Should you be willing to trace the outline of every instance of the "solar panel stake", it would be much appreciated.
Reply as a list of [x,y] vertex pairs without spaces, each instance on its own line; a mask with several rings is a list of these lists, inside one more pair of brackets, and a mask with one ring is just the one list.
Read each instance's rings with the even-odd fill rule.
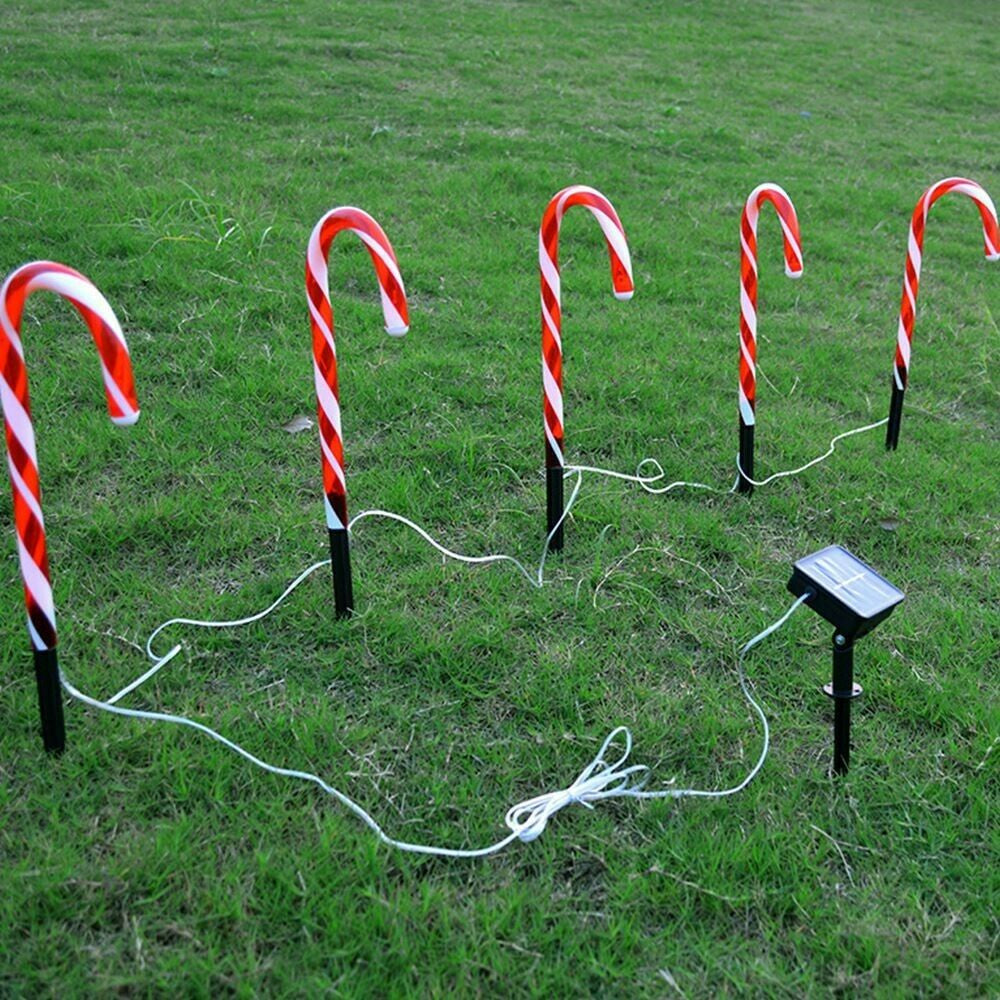
[[862,694],[862,687],[853,680],[854,664],[853,660],[854,644],[838,631],[833,638],[833,658],[832,683],[823,686],[824,692],[834,700],[834,745],[833,772],[839,775],[846,774],[849,768],[850,750],[851,702]]
[[862,687],[854,682],[854,643],[884,620],[904,598],[903,593],[841,546],[832,545],[797,561],[787,588],[829,622],[835,626],[832,646],[833,658],[832,681],[822,689],[834,700],[834,745],[833,772],[839,776],[848,773],[850,759],[851,701],[862,694]]

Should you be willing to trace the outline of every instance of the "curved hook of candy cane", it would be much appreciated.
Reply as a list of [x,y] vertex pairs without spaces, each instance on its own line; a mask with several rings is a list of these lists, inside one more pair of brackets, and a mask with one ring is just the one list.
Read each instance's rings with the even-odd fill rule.
[[384,231],[370,215],[356,207],[342,206],[327,212],[314,227],[308,243],[305,274],[306,290],[312,333],[314,369],[327,524],[330,535],[337,613],[341,617],[348,615],[353,604],[347,535],[348,525],[343,441],[339,397],[333,315],[329,296],[328,257],[334,238],[342,231],[350,231],[359,237],[370,254],[377,276],[386,332],[393,336],[403,336],[408,330],[408,304],[395,253]]
[[543,216],[539,233],[539,261],[541,290],[543,410],[546,447],[547,491],[547,516],[551,550],[563,548],[563,489],[564,445],[561,321],[561,282],[558,260],[559,233],[563,215],[572,206],[579,205],[589,210],[599,224],[607,244],[614,294],[618,300],[630,300],[635,290],[629,248],[621,221],[609,200],[595,189],[580,185],[563,188],[550,201]]
[[799,226],[794,205],[786,192],[777,184],[765,183],[755,188],[748,197],[742,212],[740,233],[741,247],[739,397],[740,432],[738,493],[752,493],[756,382],[758,269],[757,260],[757,228],[760,210],[765,203],[771,203],[776,209],[783,234],[785,274],[794,280],[802,276],[803,264]]
[[961,177],[951,177],[942,180],[928,188],[917,203],[910,224],[897,338],[896,353],[893,372],[892,391],[886,438],[886,449],[895,449],[898,443],[904,395],[907,385],[922,259],[924,233],[931,206],[941,197],[950,193],[964,194],[971,199],[979,211],[983,228],[985,257],[990,261],[1000,260],[1000,230],[995,206],[987,192],[977,182]]
[[91,332],[99,353],[109,416],[116,425],[131,425],[140,418],[129,352],[117,318],[103,295],[83,274],[58,263],[40,261],[23,265],[9,274],[0,289],[0,405],[3,410],[19,559],[28,618],[28,629],[34,653],[45,748],[60,751],[65,744],[56,655],[56,625],[45,534],[35,437],[32,423],[29,390],[20,328],[25,301],[34,291],[47,290],[62,296],[76,308]]

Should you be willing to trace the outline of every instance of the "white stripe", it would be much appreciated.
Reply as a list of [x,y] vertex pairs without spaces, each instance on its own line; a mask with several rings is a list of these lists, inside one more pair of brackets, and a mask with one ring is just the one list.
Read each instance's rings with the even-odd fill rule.
[[910,362],[911,352],[911,345],[904,326],[901,319],[898,326],[897,343],[900,355],[903,361],[904,368],[908,371]]
[[[983,188],[977,183],[966,178],[951,178],[950,181],[956,180],[960,181],[952,187],[948,193],[960,192],[975,200],[989,202],[989,197]],[[948,181],[942,181],[938,186],[948,183]]]
[[755,425],[755,414],[741,388],[739,394],[739,407],[741,419],[745,425],[750,426]]
[[110,397],[114,400],[124,417],[131,418],[138,415],[136,411],[127,398],[126,398],[106,367],[102,357],[101,364],[102,376],[106,391]]
[[754,381],[756,378],[756,367],[754,362],[751,358],[741,335],[740,340],[740,350],[741,356],[749,368]]
[[744,213],[746,220],[752,231],[756,234],[760,209],[758,203],[758,197],[762,193],[775,187],[767,182],[759,185],[751,191],[746,200],[744,208]]
[[329,530],[344,530],[345,526],[336,513],[329,501],[328,498],[324,492],[324,505],[327,524]]
[[997,213],[995,205],[990,196],[984,189],[976,185],[976,194],[971,196],[976,198],[986,207],[992,217],[997,220]]
[[18,398],[7,383],[5,378],[0,378],[0,399],[5,419],[13,434],[32,463],[37,467],[37,458],[34,432],[31,420]]
[[556,325],[554,320],[549,312],[543,298],[541,305],[542,318],[554,340],[560,356],[562,355],[562,345],[560,332]]
[[340,487],[342,492],[346,493],[346,483],[344,471],[342,467],[330,449],[324,437],[320,434],[321,449],[325,458],[329,464]]
[[74,275],[45,271],[38,274],[26,285],[28,294],[38,289],[46,289],[80,304],[98,315],[112,331],[120,343],[125,347],[125,341],[116,317],[108,302],[98,289],[91,283]]
[[562,394],[556,382],[543,359],[542,367],[544,394],[557,418],[559,423],[560,427],[564,427],[563,420],[563,401]]
[[901,391],[905,389],[900,378],[898,369],[894,363],[893,370],[893,378],[895,384]]
[[363,242],[380,258],[399,285],[403,289],[402,278],[398,266],[388,249],[374,237],[360,229],[352,228],[352,232],[356,233]]
[[919,278],[922,262],[922,250],[916,239],[914,231],[911,225],[908,236],[908,254],[912,262],[915,275]]
[[794,234],[779,212],[778,217],[785,239],[792,248],[796,257],[801,263],[802,254],[800,245]]
[[41,651],[46,651],[50,648],[46,645],[38,634],[33,625],[29,616],[27,619],[27,625],[32,645],[34,649]]
[[749,263],[755,275],[759,274],[757,262],[756,253],[752,252],[744,237],[741,226],[740,235],[740,239],[741,247],[744,257]]
[[[916,314],[916,295],[910,282],[908,275],[904,272],[904,277],[903,292],[906,299],[910,305],[913,318],[912,322],[915,322]],[[902,314],[899,319],[902,323]],[[919,280],[919,275],[916,279]]]
[[553,263],[546,250],[543,240],[541,230],[539,236],[539,265],[542,276],[549,287],[555,299],[559,303],[561,296],[561,280],[559,272]]
[[741,281],[740,288],[740,295],[741,313],[749,329],[754,340],[756,341],[757,331],[757,325],[756,310]]
[[561,467],[565,466],[565,460],[561,449],[555,440],[546,422],[545,429],[546,438],[551,449],[556,457],[558,465]]
[[607,241],[621,261],[630,278],[632,277],[632,269],[630,253],[624,234],[608,215],[594,206],[587,206],[597,220]]
[[18,332],[13,325],[7,310],[7,292],[12,278],[16,275],[16,271],[9,276],[0,290],[0,325],[23,363],[24,357],[23,345]]
[[307,249],[307,264],[314,280],[327,298],[329,298],[328,275],[328,262],[323,253],[320,241],[321,232],[325,222],[337,211],[336,209],[326,215],[316,224],[310,237]]
[[25,585],[35,602],[54,626],[55,621],[52,590],[49,582],[34,561],[18,534],[17,544],[22,575]]
[[7,460],[10,475],[13,487],[21,497],[37,519],[44,533],[44,520],[40,506],[8,453]]
[[590,187],[582,185],[571,185],[563,190],[560,195],[556,207],[556,211],[557,223],[561,223],[562,218],[567,210],[566,206],[566,202],[575,195],[580,193],[594,195],[599,197],[603,197],[600,193]]
[[385,289],[380,283],[379,288],[386,331],[391,335],[400,336],[408,332],[408,325],[404,321],[402,316],[395,306]]
[[316,308],[311,298],[307,294],[307,302],[311,318],[316,326],[322,334],[335,358],[336,356],[336,348],[332,330],[327,325],[326,321]]
[[331,390],[314,359],[314,380],[317,397],[321,408],[333,426],[338,436],[342,439],[341,416],[339,402]]

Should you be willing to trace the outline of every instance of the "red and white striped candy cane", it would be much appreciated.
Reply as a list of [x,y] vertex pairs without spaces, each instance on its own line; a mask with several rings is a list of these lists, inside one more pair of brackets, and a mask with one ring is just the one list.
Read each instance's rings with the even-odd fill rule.
[[562,531],[564,447],[561,318],[561,284],[558,257],[560,227],[565,211],[577,204],[588,209],[600,226],[607,244],[615,298],[629,300],[635,292],[630,254],[622,223],[610,201],[595,189],[580,185],[563,188],[550,200],[542,219],[539,235],[539,259],[541,290],[543,404],[546,445],[547,487],[547,520],[551,549],[561,549],[563,544]]
[[991,261],[1000,260],[1000,233],[995,206],[986,191],[974,181],[959,177],[951,177],[940,181],[928,188],[917,203],[910,223],[897,341],[886,441],[886,449],[896,449],[898,442],[904,395],[907,385],[922,259],[924,233],[930,208],[941,197],[950,193],[964,194],[970,198],[979,210],[982,222],[986,257]]
[[91,332],[98,350],[109,414],[116,425],[135,424],[139,413],[129,352],[119,324],[108,302],[94,285],[79,272],[58,263],[40,261],[23,265],[8,275],[0,290],[0,402],[3,410],[18,550],[28,616],[28,628],[34,652],[45,748],[60,751],[65,743],[56,654],[56,625],[42,509],[39,474],[26,369],[20,329],[25,300],[34,292],[45,289],[63,297],[76,308]]
[[314,370],[327,521],[330,540],[337,617],[350,615],[353,599],[347,528],[348,524],[343,442],[337,374],[337,362],[332,308],[329,295],[328,258],[331,245],[338,233],[346,230],[355,233],[368,249],[377,275],[386,331],[392,336],[403,336],[408,330],[408,304],[395,253],[384,231],[370,215],[358,208],[344,206],[332,209],[318,221],[309,239],[306,263],[306,291],[312,331]]
[[757,262],[757,226],[761,207],[768,202],[774,206],[778,214],[783,236],[786,275],[791,278],[801,278],[803,264],[799,226],[795,209],[787,193],[777,184],[765,183],[755,188],[748,197],[743,209],[741,221],[739,406],[740,426],[739,461],[740,472],[738,492],[752,493],[756,384],[758,267]]

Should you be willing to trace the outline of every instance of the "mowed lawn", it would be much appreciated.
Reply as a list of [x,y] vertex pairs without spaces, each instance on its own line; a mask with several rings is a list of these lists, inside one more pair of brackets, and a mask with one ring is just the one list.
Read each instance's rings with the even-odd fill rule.
[[[330,258],[351,511],[384,507],[416,520],[455,550],[538,561],[545,527],[536,230],[549,197],[567,184],[592,184],[613,200],[629,237],[637,284],[633,302],[614,302],[599,229],[581,208],[568,214],[562,236],[567,460],[629,472],[652,455],[672,478],[730,486],[737,444],[739,216],[746,194],[764,180],[783,185],[799,210],[806,269],[801,282],[785,280],[775,213],[761,214],[757,475],[806,463],[837,433],[886,416],[909,214],[929,183],[961,173],[1000,197],[996,5],[911,3],[579,3],[6,3],[0,15],[0,271],[39,257],[61,261],[89,275],[116,309],[132,351],[143,419],[126,431],[107,422],[94,347],[78,316],[51,294],[31,298],[24,324],[64,672],[84,692],[107,698],[148,665],[139,645],[167,617],[239,618],[265,607],[303,567],[327,555],[317,434],[284,428],[316,410],[303,275],[307,235],[326,209],[351,203],[375,215],[394,244],[410,298],[410,335],[385,337],[370,260],[354,237],[339,238]],[[786,610],[791,562],[829,543],[845,544],[908,594],[897,613],[858,645],[853,768],[844,780],[830,777],[829,626],[806,608],[748,658],[748,671],[773,726],[773,751],[756,781],[734,798],[568,806],[537,840],[481,861],[425,859],[391,850],[317,788],[266,774],[194,732],[67,705],[68,752],[54,760],[42,752],[9,493],[0,496],[0,994],[11,996],[992,996],[998,991],[998,661],[1000,657],[1000,268],[984,261],[978,213],[954,195],[931,211],[900,450],[886,453],[882,428],[844,441],[828,462],[744,496],[686,490],[651,498],[634,485],[589,476],[540,591],[509,567],[448,564],[404,526],[370,518],[353,531],[355,617],[336,622],[328,572],[315,573],[270,619],[236,631],[169,630],[156,644],[185,650],[127,704],[196,718],[278,765],[314,771],[364,805],[393,836],[462,848],[500,840],[511,803],[570,783],[615,725],[628,724],[653,786],[733,786],[758,757],[762,735],[736,684],[736,649]]]

